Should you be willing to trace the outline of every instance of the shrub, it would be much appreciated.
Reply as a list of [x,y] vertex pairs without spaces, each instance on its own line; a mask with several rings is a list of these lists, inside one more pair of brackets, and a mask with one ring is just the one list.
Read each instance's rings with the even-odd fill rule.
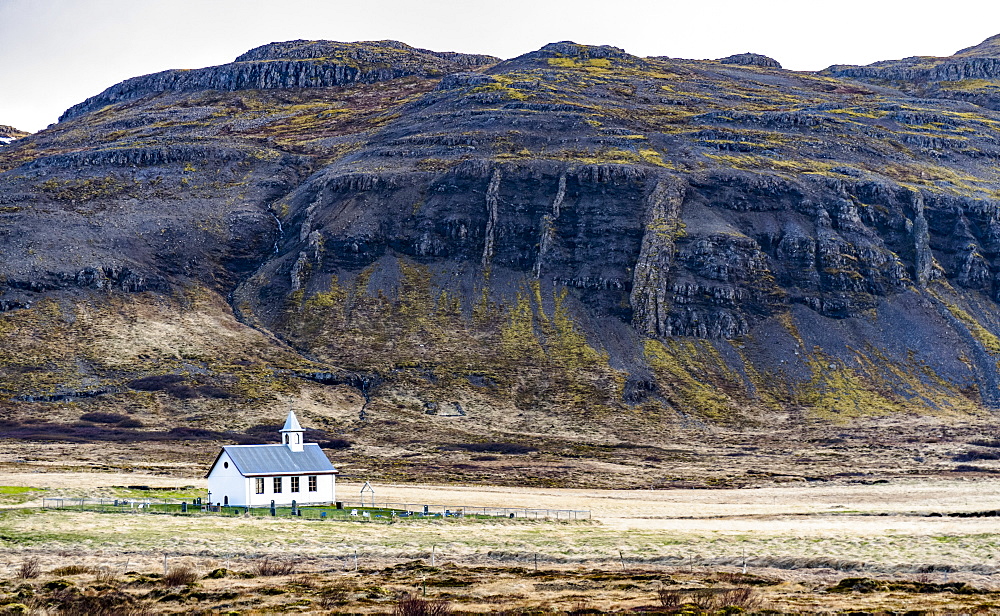
[[84,414],[80,418],[81,420],[95,423],[118,424],[129,419],[127,416],[115,413],[101,412],[89,412]]
[[952,472],[991,472],[991,469],[983,467],[973,465],[963,464],[957,464],[952,470]]
[[52,574],[56,576],[63,576],[87,574],[94,572],[92,568],[80,565],[69,565],[67,566],[59,567],[53,570]]
[[412,594],[405,594],[398,602],[393,612],[394,616],[443,616],[451,613],[450,605],[447,601],[441,600],[426,600]]
[[162,579],[165,586],[171,587],[176,586],[185,586],[193,584],[200,579],[200,575],[193,569],[187,566],[181,565],[182,566],[173,567],[169,569]]
[[513,455],[520,454],[526,454],[538,450],[533,447],[521,444],[502,442],[488,442],[486,443],[475,443],[455,444],[446,448],[451,449],[458,449],[478,453],[492,453]]
[[723,583],[741,586],[769,586],[781,584],[781,579],[762,577],[749,573],[731,572],[721,571],[712,575],[712,580]]
[[233,394],[221,387],[213,385],[205,385],[197,388],[197,393],[204,397],[220,399],[228,399],[233,397]]
[[40,560],[36,557],[31,557],[22,562],[22,563],[18,569],[16,577],[20,579],[33,579],[38,577],[41,572],[41,565]]
[[692,598],[691,602],[705,610],[716,611],[734,607],[744,610],[751,610],[759,608],[762,602],[757,591],[748,587],[741,587],[703,595],[696,598]]
[[95,594],[83,594],[76,588],[69,588],[53,594],[53,603],[58,606],[58,615],[63,616],[146,616],[152,613],[147,604],[126,593],[115,590],[102,592]]
[[980,460],[1000,460],[1000,451],[971,450],[955,455],[952,459],[956,462],[970,462]]
[[295,573],[295,564],[290,561],[274,559],[270,557],[264,557],[253,564],[251,572],[261,577],[289,575]]
[[351,442],[344,439],[331,439],[319,443],[320,447],[324,449],[344,449],[349,448],[352,446]]
[[225,388],[210,384],[195,386],[185,383],[185,377],[181,375],[168,374],[145,377],[129,382],[128,386],[133,389],[141,391],[162,391],[180,399],[188,399],[202,397],[224,399],[233,398],[232,394]]
[[94,580],[96,584],[110,585],[118,582],[118,576],[114,568],[108,567],[101,567],[96,572],[95,578]]
[[662,608],[674,608],[680,606],[683,598],[680,592],[661,588],[658,592],[658,599]]
[[138,379],[130,382],[128,386],[133,389],[143,391],[162,391],[176,386],[184,380],[184,376],[171,374],[155,375]]
[[216,438],[218,433],[214,431],[202,428],[176,427],[168,431],[168,436],[179,439],[209,439]]
[[983,447],[1000,448],[1000,439],[993,438],[991,439],[980,439],[974,440],[969,442],[969,444],[974,446]]
[[349,598],[347,589],[342,586],[333,586],[322,591],[319,602],[320,606],[324,609],[334,609],[349,603]]
[[757,591],[749,587],[739,587],[721,593],[714,596],[715,604],[712,608],[719,609],[729,607],[736,607],[745,610],[752,610],[760,608],[762,604],[761,597]]
[[749,587],[739,587],[720,591],[713,592],[683,593],[675,590],[661,589],[657,592],[661,608],[671,609],[690,604],[694,605],[702,610],[714,612],[728,608],[738,608],[742,610],[755,610],[761,608],[762,602],[759,592]]

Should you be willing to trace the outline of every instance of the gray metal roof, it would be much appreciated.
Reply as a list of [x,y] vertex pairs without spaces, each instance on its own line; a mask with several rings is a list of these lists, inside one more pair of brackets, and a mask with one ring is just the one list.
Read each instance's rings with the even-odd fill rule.
[[244,445],[224,446],[223,451],[230,456],[237,468],[243,476],[291,473],[326,473],[337,472],[317,443],[303,444],[303,452],[292,452],[288,446],[282,444],[262,445]]

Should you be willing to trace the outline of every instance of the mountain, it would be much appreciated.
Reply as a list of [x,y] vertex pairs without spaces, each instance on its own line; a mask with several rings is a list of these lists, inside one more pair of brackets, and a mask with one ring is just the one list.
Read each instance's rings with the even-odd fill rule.
[[953,471],[952,456],[985,428],[1000,402],[1000,180],[997,175],[999,118],[987,88],[950,87],[990,75],[995,38],[950,58],[922,58],[807,73],[785,71],[770,57],[747,53],[715,61],[636,57],[619,48],[558,42],[513,59],[422,50],[396,42],[296,41],[264,45],[226,65],[131,78],[69,109],[59,123],[0,150],[0,310],[0,370],[6,438],[139,443],[258,438],[292,406],[330,447],[353,445],[343,462],[368,477],[645,486],[654,481],[745,481],[726,456],[749,456],[767,472],[827,477],[874,467],[899,473]]

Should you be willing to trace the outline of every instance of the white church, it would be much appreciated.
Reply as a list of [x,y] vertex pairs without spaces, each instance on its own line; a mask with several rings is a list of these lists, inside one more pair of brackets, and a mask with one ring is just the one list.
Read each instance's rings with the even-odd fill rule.
[[337,472],[318,444],[302,442],[304,431],[291,410],[281,431],[282,444],[224,446],[207,474],[209,495],[208,503],[226,506],[245,506],[252,507],[269,506],[272,501],[278,506],[288,506],[294,501],[298,504],[332,504],[335,499],[335,477]]

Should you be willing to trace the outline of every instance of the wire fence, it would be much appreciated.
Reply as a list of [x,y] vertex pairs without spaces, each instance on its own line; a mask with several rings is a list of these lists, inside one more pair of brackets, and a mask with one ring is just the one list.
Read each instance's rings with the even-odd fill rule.
[[343,501],[325,505],[303,504],[264,506],[236,506],[202,503],[197,499],[186,500],[148,497],[144,498],[99,499],[89,498],[42,498],[42,509],[66,509],[112,513],[239,516],[248,517],[294,517],[311,519],[365,522],[385,522],[403,519],[485,519],[558,520],[573,521],[591,519],[591,512],[587,510],[542,509],[469,506],[465,505],[451,506],[410,503]]

